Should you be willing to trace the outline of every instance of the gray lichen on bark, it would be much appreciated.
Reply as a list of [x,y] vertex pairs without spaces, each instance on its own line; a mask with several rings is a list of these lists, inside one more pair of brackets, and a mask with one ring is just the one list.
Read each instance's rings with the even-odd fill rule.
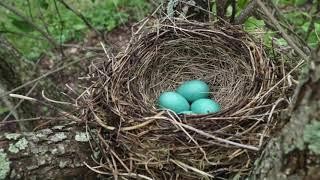
[[18,134],[17,133],[5,134],[0,136],[0,161],[0,179],[17,179],[27,177],[30,179],[56,179],[60,177],[80,177],[89,172],[89,169],[84,166],[83,162],[92,163],[90,156],[92,152],[88,142],[83,140],[88,137],[76,140],[77,135],[82,137],[84,132],[75,127],[60,126],[59,128],[44,129],[36,132],[30,132]]

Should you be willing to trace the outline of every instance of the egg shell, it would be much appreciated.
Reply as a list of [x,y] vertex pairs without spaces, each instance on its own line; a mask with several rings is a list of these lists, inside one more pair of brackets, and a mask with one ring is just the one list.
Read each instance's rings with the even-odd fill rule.
[[183,111],[179,114],[190,115],[196,114],[194,112],[190,111]]
[[199,99],[206,98],[209,96],[209,86],[204,82],[200,80],[190,80],[192,81],[187,81],[182,84],[177,88],[177,92],[187,99],[190,102],[194,102],[194,101]]
[[197,100],[191,104],[191,109],[194,113],[198,114],[202,114],[215,113],[220,111],[221,109],[220,105],[216,102],[214,100],[208,99],[201,99]]
[[159,98],[159,102],[158,102],[161,109],[169,109],[175,112],[175,113],[179,113],[181,112],[190,110],[190,105],[186,99],[181,95],[175,92],[165,92],[161,94]]

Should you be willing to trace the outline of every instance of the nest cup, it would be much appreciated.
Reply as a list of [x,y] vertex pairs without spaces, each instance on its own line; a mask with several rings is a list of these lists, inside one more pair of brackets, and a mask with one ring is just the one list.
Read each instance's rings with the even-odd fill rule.
[[[195,179],[204,178],[231,177],[237,174],[245,176],[268,138],[271,131],[275,124],[272,119],[272,114],[281,108],[278,103],[281,97],[274,87],[279,76],[274,64],[267,57],[262,45],[236,26],[224,23],[218,23],[206,24],[175,19],[175,24],[169,22],[146,28],[142,31],[135,34],[126,50],[113,57],[109,56],[108,60],[102,64],[92,66],[93,76],[98,77],[89,90],[91,106],[88,110],[90,117],[106,130],[101,132],[101,144],[103,148],[104,156],[102,163],[109,164],[103,166],[105,172],[119,176],[129,176],[133,178],[152,179]],[[196,79],[202,80],[210,85],[210,97],[221,104],[222,112],[204,115],[178,115],[172,112],[159,110],[157,100],[160,94],[165,91],[174,91],[182,82]]]

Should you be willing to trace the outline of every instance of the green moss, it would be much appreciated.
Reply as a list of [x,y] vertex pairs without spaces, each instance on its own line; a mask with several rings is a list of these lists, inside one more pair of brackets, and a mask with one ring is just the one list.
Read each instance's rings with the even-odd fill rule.
[[10,163],[12,163],[8,160],[6,152],[5,154],[3,149],[0,149],[0,179],[5,179],[8,174],[10,171]]
[[315,154],[320,155],[320,140],[319,142],[320,136],[320,122],[316,121],[312,121],[311,123],[305,126],[304,131],[303,140],[304,138],[305,143],[307,143],[308,149],[315,153]]
[[77,132],[76,137],[75,135],[75,140],[81,142],[88,142],[90,138],[89,139],[89,135],[85,132]]
[[5,133],[5,138],[9,140],[17,140],[21,135],[22,134],[14,133]]

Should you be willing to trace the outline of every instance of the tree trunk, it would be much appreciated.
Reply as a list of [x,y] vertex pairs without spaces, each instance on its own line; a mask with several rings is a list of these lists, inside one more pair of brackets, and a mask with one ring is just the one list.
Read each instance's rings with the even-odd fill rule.
[[16,134],[18,133],[5,133],[0,136],[0,179],[66,179],[70,178],[81,179],[89,179],[97,176],[85,166],[83,162],[93,165],[90,155],[92,152],[88,142],[89,139],[85,131],[78,130],[75,123],[69,126],[56,126],[49,129],[45,129],[35,132]]
[[[0,35],[0,97],[6,91],[10,90],[22,84],[27,81],[30,77],[31,69],[33,68],[32,63],[28,64],[24,61],[22,59],[19,53],[4,37]],[[11,99],[7,97],[1,97],[0,101],[2,101],[4,106],[8,107],[12,113],[15,119],[32,117],[33,115],[32,107],[30,102],[23,102],[17,110],[13,108],[19,101],[15,99]],[[32,128],[32,123],[28,122],[29,123],[19,123],[20,129],[24,131],[31,130]],[[14,93],[25,95],[26,91],[27,90],[23,89]],[[2,120],[1,116],[0,117]]]
[[319,65],[320,51],[317,55],[313,54],[313,61],[311,61],[309,72],[306,76],[306,80],[302,83],[297,91],[296,102],[292,108],[292,113],[291,118],[287,125],[282,130],[281,134],[270,142],[264,151],[259,160],[256,161],[254,170],[252,172],[250,179],[269,179],[316,180],[320,180],[320,127],[320,80],[320,63]]

